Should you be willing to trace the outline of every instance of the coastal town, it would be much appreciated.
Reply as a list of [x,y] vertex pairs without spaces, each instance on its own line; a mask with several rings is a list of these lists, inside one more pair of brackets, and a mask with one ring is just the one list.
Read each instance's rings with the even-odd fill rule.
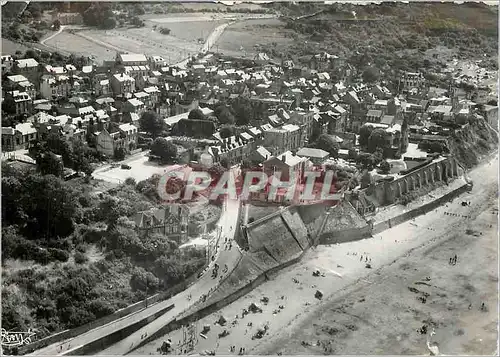
[[[349,304],[339,302],[341,290],[387,275],[395,287],[392,262],[409,267],[428,258],[422,251],[449,234],[495,243],[497,231],[498,125],[498,70],[489,58],[424,54],[423,64],[397,71],[372,59],[360,65],[362,54],[338,53],[323,47],[309,53],[283,55],[260,48],[241,55],[218,49],[218,43],[232,24],[249,20],[244,13],[221,23],[197,42],[198,49],[174,61],[160,51],[122,51],[107,45],[108,60],[60,52],[46,44],[59,35],[79,33],[79,26],[89,26],[89,9],[81,13],[68,8],[41,12],[50,18],[48,35],[26,51],[2,52],[2,326],[2,351],[11,354],[49,355],[200,354],[334,354],[373,353],[384,354],[495,353],[490,317],[497,313],[498,295],[490,291],[498,282],[498,274],[485,266],[490,275],[475,287],[470,276],[464,274],[462,301],[450,301],[448,311],[474,311],[485,319],[486,349],[471,347],[475,340],[466,333],[469,349],[455,347],[457,335],[445,329],[454,324],[446,314],[441,324],[436,319],[417,317],[406,337],[420,347],[397,347],[365,330],[361,321],[323,315],[320,329],[309,320],[328,303],[336,315],[366,299],[375,312],[381,288]],[[429,290],[453,273],[440,272],[434,260],[427,265],[429,276],[416,277],[401,267],[402,277],[422,281],[410,288],[412,305],[443,304],[447,297]],[[462,249],[449,248],[444,259],[447,269],[459,269],[474,252],[465,242]],[[279,180],[301,185],[303,190],[265,183],[249,193],[247,186],[277,176]],[[10,331],[35,331],[28,342],[7,342]],[[25,7],[21,15],[23,26],[41,24]],[[352,339],[365,338],[371,339],[369,350],[357,349]],[[111,13],[132,23],[140,21],[122,10]],[[231,182],[219,184],[221,177],[236,183],[238,195],[230,196]],[[280,20],[284,13],[264,9],[267,17]],[[498,262],[498,242],[486,256]],[[196,180],[204,175],[213,181],[203,186]],[[443,339],[436,353],[434,335]],[[170,33],[170,29],[154,27],[154,31]],[[482,216],[493,209],[494,219]],[[307,189],[313,199],[301,195]]]

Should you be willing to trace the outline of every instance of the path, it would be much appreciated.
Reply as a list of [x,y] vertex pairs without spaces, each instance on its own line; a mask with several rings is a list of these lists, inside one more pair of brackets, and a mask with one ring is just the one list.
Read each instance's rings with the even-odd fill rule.
[[45,45],[46,41],[50,40],[61,33],[66,27],[67,26],[61,25],[59,30],[53,34],[46,38],[40,41],[41,46],[42,45]]

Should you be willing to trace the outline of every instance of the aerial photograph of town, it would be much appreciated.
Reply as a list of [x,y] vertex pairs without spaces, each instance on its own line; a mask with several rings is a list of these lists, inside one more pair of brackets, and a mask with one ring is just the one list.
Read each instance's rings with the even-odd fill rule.
[[499,355],[499,234],[498,1],[172,1],[140,2],[118,1],[1,1],[2,146],[1,151],[1,354],[38,356],[103,355],[229,355]]

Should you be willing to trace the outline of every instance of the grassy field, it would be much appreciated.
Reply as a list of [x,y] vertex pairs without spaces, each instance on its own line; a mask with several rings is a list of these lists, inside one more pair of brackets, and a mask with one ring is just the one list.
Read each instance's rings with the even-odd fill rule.
[[[150,15],[145,19],[146,26],[142,28],[119,28],[111,30],[85,30],[76,32],[72,34],[64,32],[48,41],[47,45],[64,49],[79,55],[93,54],[99,63],[105,60],[112,60],[118,51],[136,53],[143,53],[148,56],[159,55],[174,63],[186,58],[190,54],[197,53],[202,45],[201,39],[205,40],[208,36],[223,21],[212,21],[210,17],[207,18],[196,16],[181,20],[158,15],[154,16]],[[159,31],[160,27],[168,27],[172,32],[168,35],[162,35]],[[153,29],[154,25],[158,27],[158,30]]]
[[101,63],[105,60],[112,60],[116,54],[116,50],[99,45],[80,36],[66,32],[63,32],[46,42],[47,45],[55,49],[63,49],[74,54],[86,56],[93,55],[98,63]]
[[274,45],[277,52],[287,47],[293,42],[290,31],[285,29],[280,21],[276,19],[260,19],[256,20],[249,20],[236,23],[228,27],[217,43],[219,47],[219,51],[227,55],[234,56],[241,56],[246,54],[248,58],[259,52],[259,46],[265,46]]
[[8,40],[9,39],[2,38],[2,47],[1,51],[2,55],[11,55],[15,54],[16,51],[20,51],[24,53],[29,49],[28,47],[18,43]]

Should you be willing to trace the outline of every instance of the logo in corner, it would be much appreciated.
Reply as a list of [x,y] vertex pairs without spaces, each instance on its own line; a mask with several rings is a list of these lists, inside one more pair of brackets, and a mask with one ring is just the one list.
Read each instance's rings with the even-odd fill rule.
[[20,347],[32,343],[36,334],[35,330],[29,328],[27,332],[8,332],[2,328],[1,333],[1,346],[10,348],[15,347]]

